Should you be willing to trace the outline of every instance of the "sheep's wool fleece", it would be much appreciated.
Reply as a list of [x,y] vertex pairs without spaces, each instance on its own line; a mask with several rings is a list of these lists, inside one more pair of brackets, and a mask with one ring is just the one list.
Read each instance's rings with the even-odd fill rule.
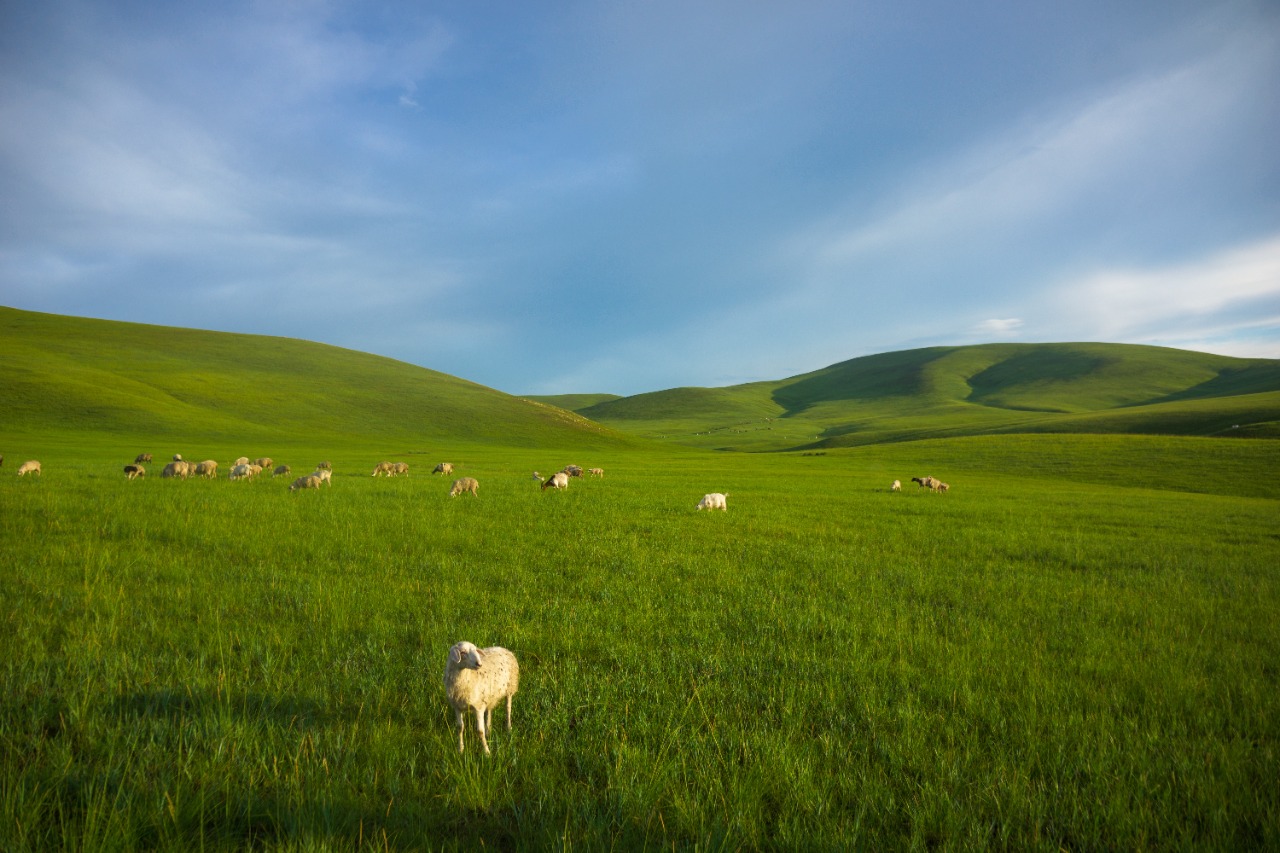
[[454,709],[460,711],[469,707],[487,709],[495,707],[506,697],[517,692],[519,681],[519,665],[513,653],[503,647],[490,647],[479,650],[483,660],[482,669],[474,670],[451,662],[446,665],[444,680],[448,700]]

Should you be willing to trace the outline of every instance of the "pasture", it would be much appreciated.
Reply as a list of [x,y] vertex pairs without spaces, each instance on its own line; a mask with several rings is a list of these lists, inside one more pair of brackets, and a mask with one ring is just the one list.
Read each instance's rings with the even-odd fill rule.
[[[789,455],[608,448],[582,453],[475,446],[452,451],[295,447],[270,452],[300,475],[322,457],[335,461],[333,487],[289,494],[287,480],[203,481],[126,480],[119,467],[145,446],[97,444],[20,449],[45,463],[42,479],[14,477],[18,449],[0,470],[0,601],[0,849],[23,850],[852,848],[1257,849],[1280,847],[1280,527],[1274,441],[1065,436],[1040,439],[963,439]],[[486,758],[470,721],[463,755],[441,685],[446,649],[460,639],[512,649],[523,667],[510,734],[499,710]],[[542,493],[530,475],[572,463],[605,468],[605,477]],[[481,483],[479,496],[447,497],[449,480],[427,473],[446,458]],[[381,458],[410,462],[408,478],[370,478]],[[695,512],[696,501],[711,490],[729,493],[728,512]],[[928,494],[908,481],[928,473],[952,483],[950,495]],[[1176,471],[1173,478],[1133,478],[1124,469]],[[210,449],[224,465],[242,449]]]

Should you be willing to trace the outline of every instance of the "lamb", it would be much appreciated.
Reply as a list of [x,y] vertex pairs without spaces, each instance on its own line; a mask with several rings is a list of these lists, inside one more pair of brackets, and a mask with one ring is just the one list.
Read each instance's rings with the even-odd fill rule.
[[292,473],[290,466],[282,464],[276,467],[273,472],[273,478],[277,476],[287,476]]
[[215,460],[206,460],[197,464],[195,470],[195,474],[203,477],[207,479],[215,478],[217,474],[218,462]]
[[603,478],[604,472],[602,468],[594,468],[588,469],[588,472],[591,476]]
[[135,457],[134,464],[137,465],[145,463],[148,464],[152,463],[153,457],[151,453],[140,453]]
[[891,485],[890,490],[894,492],[901,492],[901,484],[900,480],[895,479]]
[[41,463],[36,460],[29,460],[20,465],[16,473],[20,477],[30,473],[42,476]]
[[382,461],[376,465],[371,476],[376,477],[380,474],[384,474],[388,476],[392,476],[391,471],[392,467],[392,463],[388,461]]
[[446,462],[442,462],[436,465],[432,473],[435,474],[450,475],[453,471],[453,467],[452,463]]
[[569,476],[565,471],[558,472],[548,479],[542,482],[541,488],[544,492],[548,487],[558,489],[567,489],[569,484]]
[[697,510],[708,509],[706,510],[719,509],[723,511],[727,511],[727,493],[710,493],[705,495],[701,502],[696,507]]
[[124,465],[124,472],[128,480],[132,480],[136,478],[145,476],[145,470],[141,465],[135,464]]
[[449,495],[453,497],[464,492],[469,492],[478,498],[478,481],[470,477],[464,477],[454,481]]
[[498,646],[479,649],[472,643],[464,641],[456,644],[450,649],[444,674],[444,683],[447,699],[456,714],[459,732],[459,751],[464,752],[465,713],[470,709],[474,709],[480,739],[486,753],[490,753],[486,735],[492,721],[492,710],[505,699],[507,730],[512,728],[512,700],[519,687],[519,664],[514,654],[508,650]]
[[390,475],[393,476],[399,476],[401,473],[407,476],[409,467],[405,462],[396,462],[392,464]]
[[290,491],[295,491],[301,489],[318,489],[322,481],[320,477],[315,474],[309,474],[295,480],[290,487]]

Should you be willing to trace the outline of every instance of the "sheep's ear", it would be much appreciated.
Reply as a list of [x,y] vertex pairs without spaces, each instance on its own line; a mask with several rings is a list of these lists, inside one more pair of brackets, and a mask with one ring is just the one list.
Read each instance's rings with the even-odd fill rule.
[[461,661],[461,653],[459,645],[454,645],[450,651],[450,661],[455,664]]

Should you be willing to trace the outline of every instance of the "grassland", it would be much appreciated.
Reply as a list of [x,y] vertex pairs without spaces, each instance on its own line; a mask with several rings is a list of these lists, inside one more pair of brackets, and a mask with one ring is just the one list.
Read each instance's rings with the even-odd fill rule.
[[[347,414],[310,440],[287,415],[196,405],[191,425],[131,431],[123,414],[100,432],[51,420],[90,391],[54,395],[59,408],[0,422],[0,541],[0,850],[807,849],[1274,849],[1280,845],[1280,512],[1280,440],[1175,435],[1069,434],[972,435],[782,453],[716,453],[619,437],[539,409],[514,446],[463,425],[408,427],[391,406],[368,436],[340,386],[329,411]],[[461,755],[440,682],[446,649],[459,639],[511,647],[524,668],[512,733],[499,724],[489,757],[477,751],[473,730]],[[267,454],[300,470],[329,457],[337,470],[332,488],[290,494],[284,481],[126,481],[119,468],[140,450],[198,458]],[[543,494],[529,475],[571,463],[604,467],[607,476]],[[445,458],[482,483],[479,497],[448,498],[446,482],[424,472]],[[694,503],[708,490],[730,493],[728,513],[696,513]],[[410,461],[409,478],[370,478],[381,458]],[[927,494],[907,481],[929,473],[952,483],[949,495]],[[12,476],[16,461],[33,456],[46,463],[43,478]],[[470,391],[504,412],[531,406],[495,393]],[[346,385],[347,360],[331,352],[329,385]],[[221,432],[233,416],[256,430],[241,442]],[[235,359],[210,375],[235,387]],[[144,399],[169,386],[153,378]]]

